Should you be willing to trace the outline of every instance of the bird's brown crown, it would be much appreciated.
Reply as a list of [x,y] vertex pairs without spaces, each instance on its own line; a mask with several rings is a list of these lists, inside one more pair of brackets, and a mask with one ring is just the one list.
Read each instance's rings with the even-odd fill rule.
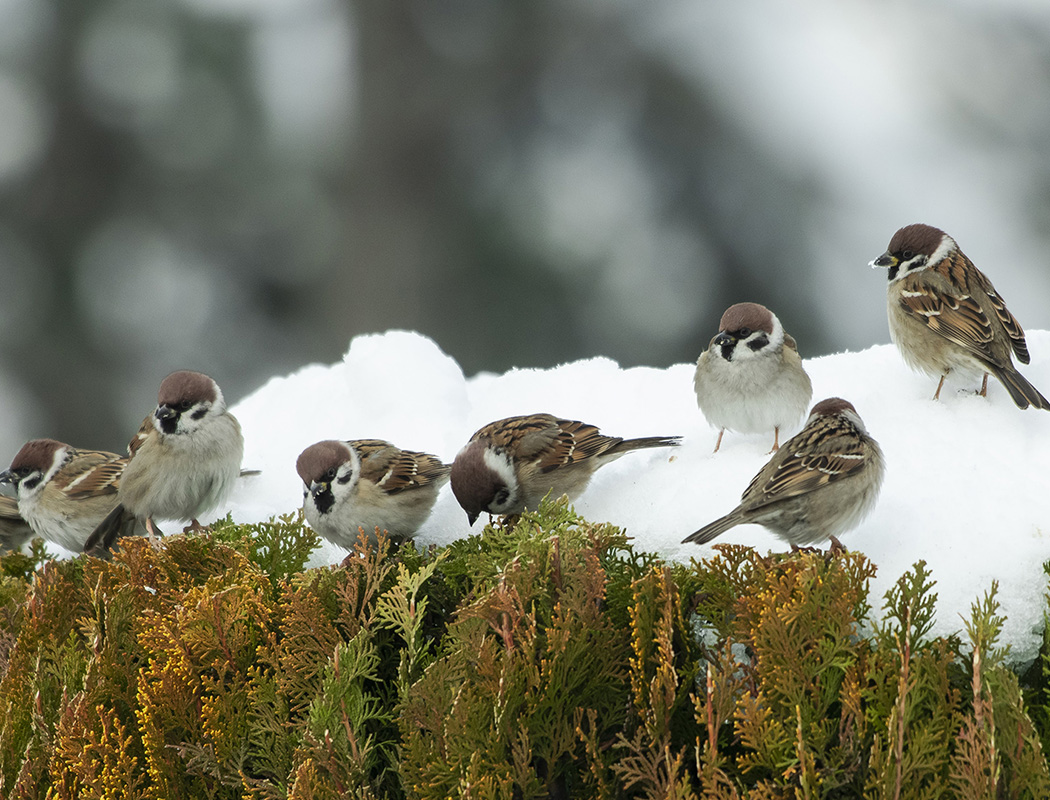
[[38,470],[45,473],[51,466],[56,452],[67,445],[52,439],[35,439],[28,442],[21,448],[12,461],[10,467],[12,471],[22,469]]
[[720,331],[734,332],[745,328],[755,331],[760,330],[772,335],[773,329],[773,316],[769,309],[762,305],[750,302],[743,302],[729,307],[724,313],[720,322]]
[[184,370],[171,373],[162,381],[158,393],[158,404],[173,407],[183,403],[196,403],[202,401],[215,402],[217,398],[216,383],[208,376],[202,373]]
[[337,468],[347,461],[349,457],[348,446],[343,442],[335,440],[325,440],[316,443],[307,448],[301,453],[296,462],[296,470],[303,482],[308,486],[313,482],[318,480],[332,469]]
[[932,256],[944,239],[945,233],[940,229],[921,223],[917,223],[900,228],[893,236],[887,249],[889,253],[903,260],[909,259],[901,258],[901,254],[908,252],[917,255]]
[[506,488],[504,481],[485,461],[484,455],[486,447],[483,441],[472,441],[458,454],[451,467],[450,477],[453,493],[464,510],[473,518],[486,510],[500,491]]
[[809,416],[815,415],[826,416],[838,414],[845,410],[849,410],[856,414],[856,409],[851,403],[841,398],[836,397],[832,397],[823,400],[814,405]]

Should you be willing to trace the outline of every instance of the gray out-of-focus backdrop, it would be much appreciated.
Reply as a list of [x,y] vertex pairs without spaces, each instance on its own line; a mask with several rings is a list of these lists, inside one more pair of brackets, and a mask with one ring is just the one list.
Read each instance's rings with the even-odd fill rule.
[[82,446],[122,451],[167,371],[188,366],[216,376],[230,401],[305,363],[337,361],[354,334],[406,327],[430,335],[470,373],[607,355],[625,364],[662,366],[696,359],[729,303],[750,299],[772,306],[808,357],[887,341],[884,276],[866,268],[900,225],[921,220],[945,228],[992,278],[1026,328],[1050,328],[1050,4],[1043,0],[888,2],[881,0],[560,0],[502,3],[487,0],[0,0],[0,464],[28,437],[51,436]]

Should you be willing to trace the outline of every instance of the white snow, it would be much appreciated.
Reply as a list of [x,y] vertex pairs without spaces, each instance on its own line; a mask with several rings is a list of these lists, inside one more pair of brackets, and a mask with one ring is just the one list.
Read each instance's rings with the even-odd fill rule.
[[[246,435],[245,467],[261,469],[263,475],[241,481],[229,508],[238,522],[258,521],[299,507],[302,489],[293,464],[306,446],[323,438],[385,438],[404,448],[428,451],[450,462],[472,433],[486,423],[505,416],[542,411],[595,423],[606,433],[619,436],[680,435],[686,438],[680,449],[632,453],[600,470],[575,506],[585,518],[623,526],[638,547],[680,561],[711,554],[710,546],[681,545],[681,538],[729,510],[766,459],[772,437],[727,433],[719,453],[712,452],[716,434],[697,409],[692,387],[693,365],[623,369],[607,358],[591,358],[548,369],[520,369],[466,378],[457,363],[423,335],[400,331],[355,337],[341,364],[311,365],[287,377],[275,378],[233,407]],[[936,635],[959,631],[971,605],[997,580],[1013,660],[1025,663],[1036,656],[1042,630],[1046,585],[1042,564],[1050,558],[1050,413],[1017,409],[993,378],[986,399],[975,395],[976,386],[947,383],[939,402],[931,399],[937,381],[909,371],[892,345],[878,345],[862,352],[830,355],[804,361],[814,384],[814,402],[835,394],[851,401],[886,454],[887,475],[876,511],[857,529],[842,538],[846,547],[863,552],[879,566],[870,599],[877,611],[887,588],[917,560],[927,561],[939,596]],[[417,541],[442,545],[469,534],[466,516],[446,486]],[[1044,393],[1050,391],[1050,331],[1027,332],[1033,362],[1021,370]],[[763,527],[737,527],[715,541],[743,543],[764,552],[788,547]],[[314,563],[335,563],[346,553],[327,543],[314,554]]]

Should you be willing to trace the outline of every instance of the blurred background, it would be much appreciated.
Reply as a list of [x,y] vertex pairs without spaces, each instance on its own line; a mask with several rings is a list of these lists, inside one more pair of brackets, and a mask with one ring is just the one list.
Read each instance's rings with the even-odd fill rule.
[[25,439],[40,436],[122,452],[169,370],[189,367],[210,373],[234,403],[270,378],[311,362],[337,362],[354,334],[406,327],[432,336],[469,374],[607,355],[627,366],[692,362],[716,331],[721,311],[730,303],[753,299],[774,308],[807,357],[886,342],[885,275],[866,268],[899,226],[920,220],[946,229],[991,277],[1025,327],[1050,329],[1050,3],[1040,0],[906,2],[819,0],[558,0],[506,3],[483,0],[0,0],[0,463],[5,464]]

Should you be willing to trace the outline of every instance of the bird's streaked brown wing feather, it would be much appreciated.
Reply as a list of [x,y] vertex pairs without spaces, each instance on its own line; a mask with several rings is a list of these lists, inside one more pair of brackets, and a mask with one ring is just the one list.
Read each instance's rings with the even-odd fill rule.
[[1003,326],[1010,340],[1012,349],[1020,362],[1024,364],[1030,363],[1030,357],[1027,347],[1024,332],[1019,322],[1010,311],[1006,308],[1005,303],[987,277],[974,266],[973,271],[976,282],[983,292],[987,295],[997,319]]
[[361,462],[361,478],[372,482],[385,492],[390,494],[431,484],[447,476],[450,468],[434,456],[426,453],[402,450],[387,442],[380,440],[357,440],[349,443],[358,451]]
[[129,459],[103,451],[88,451],[76,450],[71,460],[64,469],[61,477],[56,476],[56,486],[63,488],[68,487],[68,496],[74,499],[103,495],[116,494],[119,488],[120,480]]
[[992,324],[977,302],[967,294],[955,294],[943,292],[929,285],[924,285],[915,289],[910,289],[901,294],[899,302],[903,310],[913,318],[924,323],[933,331],[963,348],[978,358],[988,363],[999,364],[1000,360],[990,347],[994,339]]
[[[828,416],[823,418],[786,443],[763,470],[755,477],[742,496],[743,504],[752,509],[804,494],[851,475],[865,467],[863,444],[845,427],[850,424],[837,417]],[[812,448],[797,440],[802,436],[811,442],[827,436],[820,447]]]

